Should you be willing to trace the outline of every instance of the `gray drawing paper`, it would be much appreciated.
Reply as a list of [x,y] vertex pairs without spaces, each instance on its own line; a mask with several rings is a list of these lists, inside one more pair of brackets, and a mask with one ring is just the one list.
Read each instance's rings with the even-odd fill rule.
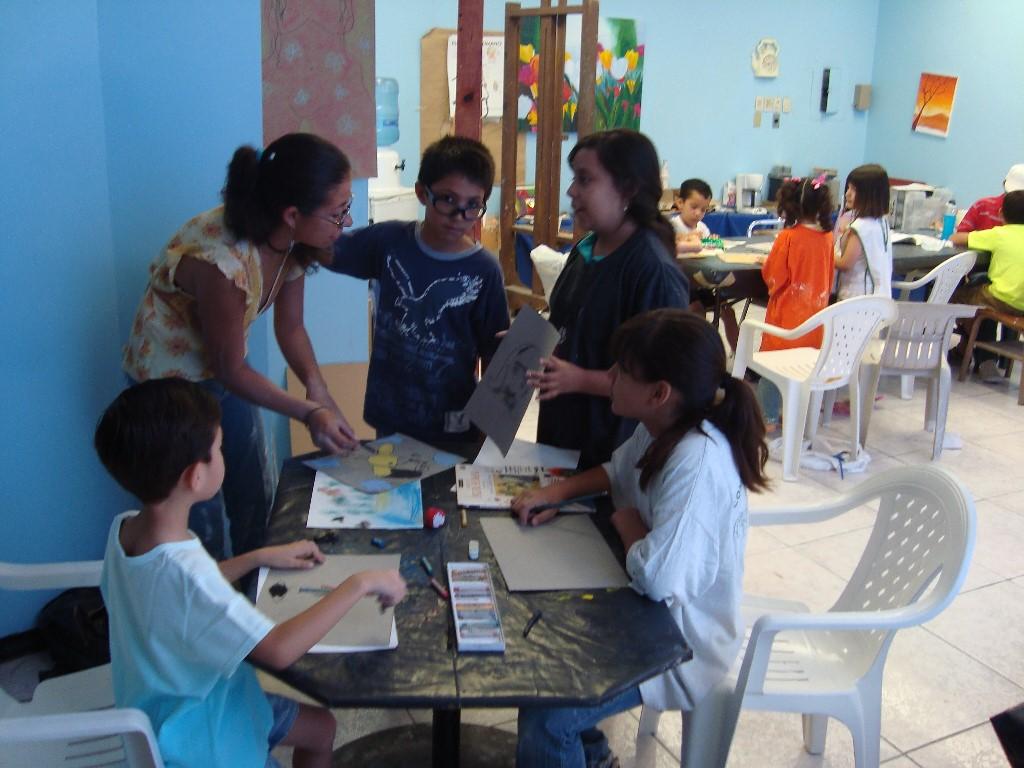
[[[376,555],[327,555],[324,563],[309,570],[262,569],[267,571],[265,581],[261,571],[256,607],[276,623],[286,621],[323,598],[323,593],[299,591],[303,587],[312,589],[333,588],[355,573],[369,569],[399,569],[401,555],[380,554]],[[371,597],[366,597],[356,603],[349,611],[310,652],[350,652],[394,648],[397,644],[397,636],[394,631],[394,609],[390,608],[381,611],[378,601]]]
[[474,424],[493,440],[503,455],[508,454],[533,394],[533,389],[526,379],[526,371],[540,368],[540,359],[551,354],[558,342],[558,331],[530,307],[524,306],[516,317],[468,402],[465,411]]
[[507,517],[484,517],[481,524],[510,591],[586,590],[629,586],[628,577],[599,531],[587,515],[564,514],[541,526],[522,526],[514,519]]

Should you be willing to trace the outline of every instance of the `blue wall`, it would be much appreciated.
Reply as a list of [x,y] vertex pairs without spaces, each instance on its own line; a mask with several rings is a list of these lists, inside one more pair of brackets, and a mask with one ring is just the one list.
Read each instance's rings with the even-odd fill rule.
[[[673,184],[695,175],[707,179],[717,195],[723,183],[741,172],[768,173],[773,164],[788,164],[801,175],[814,166],[837,167],[842,175],[862,161],[867,131],[867,115],[852,111],[853,84],[871,82],[878,0],[862,0],[856,3],[825,3],[818,0],[794,0],[768,5],[758,0],[736,0],[726,3],[700,3],[675,0],[602,0],[599,11],[603,17],[641,18],[646,50],[644,97],[641,129],[653,139],[662,158],[668,161]],[[424,3],[416,14],[379,14],[376,30],[379,75],[399,80],[400,140],[392,147],[407,161],[403,182],[411,185],[419,167],[419,40],[431,27],[456,27],[457,0]],[[811,108],[812,74],[827,66],[841,69],[843,78],[837,113],[826,117]],[[754,79],[750,61],[754,47],[761,37],[776,37],[780,46],[780,76],[774,79]],[[782,116],[781,127],[773,130],[769,114],[758,129],[752,126],[756,95],[790,96],[793,112]],[[505,5],[497,0],[485,0],[485,29],[503,29]],[[570,178],[564,163],[561,175],[563,193]],[[564,145],[565,155],[572,146],[572,137]],[[840,34],[845,44],[835,42]]]
[[[4,360],[2,426],[4,453],[0,468],[0,531],[0,560],[55,560],[102,556],[104,536],[113,513],[124,507],[125,498],[107,478],[91,450],[91,437],[97,415],[119,386],[116,266],[113,256],[95,4],[52,2],[0,3],[0,24],[5,42],[0,60],[0,101],[4,111],[0,157],[0,203],[4,224],[0,273],[4,296],[0,304],[0,344]],[[2,593],[0,635],[30,626],[41,598],[33,593]]]
[[[961,208],[981,197],[1000,193],[1005,172],[1012,164],[1024,162],[1024,104],[1019,83],[1024,69],[1024,49],[1020,34],[1024,26],[1024,3],[997,0],[906,0],[882,3],[875,60],[875,85],[865,157],[886,166],[890,174],[951,187]],[[921,72],[958,76],[959,80],[948,138],[911,132],[910,126]]]

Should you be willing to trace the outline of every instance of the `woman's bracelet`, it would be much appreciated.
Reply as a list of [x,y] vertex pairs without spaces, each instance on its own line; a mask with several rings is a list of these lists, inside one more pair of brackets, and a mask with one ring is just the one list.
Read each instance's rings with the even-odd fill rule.
[[321,410],[330,409],[324,405],[319,405],[308,411],[302,421],[308,428],[310,425],[310,420],[313,415],[317,412]]

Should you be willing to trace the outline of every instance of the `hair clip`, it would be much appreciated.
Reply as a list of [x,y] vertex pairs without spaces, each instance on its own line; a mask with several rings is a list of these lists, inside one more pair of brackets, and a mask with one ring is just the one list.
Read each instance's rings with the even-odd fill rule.
[[812,185],[815,190],[817,190],[827,183],[826,175],[822,173],[812,180]]

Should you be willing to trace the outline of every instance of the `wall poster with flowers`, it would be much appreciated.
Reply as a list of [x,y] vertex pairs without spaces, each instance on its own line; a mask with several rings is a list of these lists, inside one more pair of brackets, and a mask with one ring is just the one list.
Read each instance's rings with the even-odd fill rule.
[[[640,120],[645,46],[641,43],[640,24],[632,19],[600,18],[598,25],[595,107],[595,131],[619,127],[639,129]],[[537,123],[537,103],[540,54],[540,26],[538,17],[522,19],[519,45],[518,108],[519,130],[535,131]],[[562,131],[576,132],[576,112],[579,100],[581,19],[580,15],[570,15],[566,22],[566,52],[562,88]]]

